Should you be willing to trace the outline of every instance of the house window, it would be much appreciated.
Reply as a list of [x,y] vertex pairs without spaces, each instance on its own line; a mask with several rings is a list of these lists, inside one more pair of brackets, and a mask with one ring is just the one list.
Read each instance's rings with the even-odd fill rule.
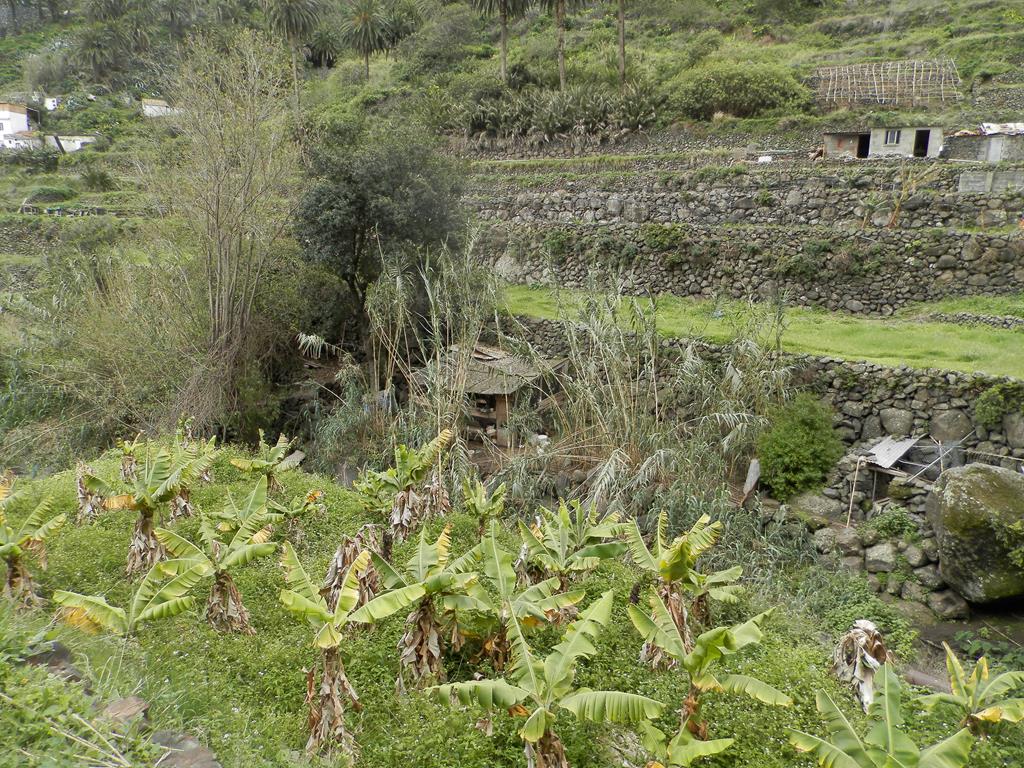
[[0,134],[3,134],[5,131],[4,125],[1,121],[0,123]]
[[901,131],[897,129],[890,129],[885,131],[884,145],[897,145],[900,143],[901,135]]

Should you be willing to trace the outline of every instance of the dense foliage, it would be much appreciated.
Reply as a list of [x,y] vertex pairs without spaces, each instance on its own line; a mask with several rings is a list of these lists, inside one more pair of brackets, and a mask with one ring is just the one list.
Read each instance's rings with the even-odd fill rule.
[[811,394],[800,394],[789,403],[777,410],[771,420],[770,426],[758,440],[758,456],[761,462],[762,481],[775,498],[785,500],[798,493],[820,485],[842,454],[842,444],[833,429],[831,411]]

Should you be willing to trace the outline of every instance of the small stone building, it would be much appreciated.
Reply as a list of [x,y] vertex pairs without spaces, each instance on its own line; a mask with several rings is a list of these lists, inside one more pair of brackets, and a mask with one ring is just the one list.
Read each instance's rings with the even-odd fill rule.
[[824,157],[843,157],[858,158],[881,157],[938,157],[943,143],[943,129],[938,127],[906,127],[902,128],[873,128],[856,131],[837,131],[824,133]]
[[995,163],[1002,162],[1017,162],[1024,161],[1024,123],[1010,123],[1008,124],[983,124],[980,130],[962,131],[947,138],[943,145],[940,156],[949,159]]

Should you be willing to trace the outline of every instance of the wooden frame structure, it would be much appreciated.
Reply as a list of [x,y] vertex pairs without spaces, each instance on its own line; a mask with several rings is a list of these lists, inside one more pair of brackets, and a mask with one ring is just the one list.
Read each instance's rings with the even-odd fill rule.
[[818,68],[811,79],[819,106],[830,107],[876,104],[900,106],[917,106],[956,101],[962,98],[960,87],[962,82],[955,64],[951,58],[929,60],[904,60]]

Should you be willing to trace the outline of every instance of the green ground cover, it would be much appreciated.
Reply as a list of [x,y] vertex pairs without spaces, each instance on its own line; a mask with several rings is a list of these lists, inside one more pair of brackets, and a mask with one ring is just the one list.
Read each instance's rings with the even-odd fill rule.
[[[904,364],[920,368],[937,368],[1024,378],[1024,346],[1020,332],[985,327],[916,321],[910,318],[883,318],[861,317],[802,308],[789,308],[786,312],[786,328],[782,345],[786,351],[873,362],[891,366]],[[700,301],[664,295],[658,299],[659,328],[665,336],[703,337],[716,342],[728,341],[751,314],[750,306],[740,302]],[[507,289],[508,308],[516,314],[553,319],[561,316],[560,307],[580,295],[536,287],[512,286]],[[1021,300],[1007,298],[1008,303]]]
[[[28,701],[57,696],[60,689],[38,674],[19,671],[15,645],[42,631],[74,648],[102,698],[138,693],[152,703],[151,718],[155,724],[188,729],[217,751],[224,766],[295,766],[304,743],[305,668],[315,660],[311,629],[287,614],[277,601],[284,577],[273,557],[237,570],[236,580],[258,633],[252,637],[220,635],[207,627],[198,610],[144,627],[136,639],[121,641],[50,622],[47,610],[0,613],[0,680],[2,687]],[[780,608],[768,627],[764,644],[727,660],[727,671],[756,676],[790,694],[796,702],[793,708],[774,708],[723,695],[709,697],[704,711],[717,733],[735,736],[738,743],[708,766],[756,766],[766,768],[811,764],[786,744],[785,726],[822,730],[813,702],[815,689],[828,689],[856,723],[861,717],[855,702],[828,677],[828,637],[857,617],[877,620],[897,647],[906,649],[906,627],[856,579],[813,570],[775,576],[774,585],[788,583],[808,594]],[[396,694],[394,682],[398,667],[395,648],[405,619],[404,611],[375,627],[351,632],[343,647],[346,667],[366,709],[348,717],[361,749],[357,765],[477,768],[523,765],[521,747],[511,718],[495,717],[493,738],[472,727],[477,715],[434,704],[423,693]],[[105,595],[113,605],[123,604],[131,590],[122,573],[134,514],[126,512],[105,512],[94,524],[69,524],[48,543],[49,568],[39,579],[44,596],[59,588]],[[579,683],[595,687],[635,691],[677,705],[686,692],[680,674],[652,672],[637,662],[638,640],[626,615],[626,597],[640,574],[627,562],[608,561],[581,582],[591,599],[609,588],[616,592],[613,622],[601,638],[599,654],[580,670]],[[320,578],[343,533],[353,534],[367,517],[353,495],[326,478],[293,471],[283,476],[282,500],[316,487],[325,491],[326,511],[306,518],[289,536],[313,579]],[[636,739],[623,729],[581,725],[558,719],[573,768],[607,768],[628,755],[633,765],[645,764]],[[29,727],[16,711],[0,706],[0,765],[38,766],[67,765],[58,759],[66,745],[36,724]],[[199,510],[219,510],[227,490],[244,495],[254,482],[228,463],[241,452],[228,448],[213,466],[213,483],[193,489],[192,500]],[[15,523],[46,493],[54,496],[56,510],[75,513],[75,473],[65,472],[26,484],[28,496],[10,511]],[[972,767],[1010,766],[1024,754],[1020,736],[1004,732],[975,747]],[[955,724],[941,716],[925,716],[907,702],[909,730],[924,741],[952,731]],[[719,621],[742,619],[768,607],[764,591],[751,589],[738,605],[715,610]],[[477,520],[463,513],[451,513],[453,552],[461,552],[477,542]],[[468,679],[480,666],[457,654],[446,663],[449,680]],[[92,463],[94,471],[115,483],[120,457],[111,453]],[[70,690],[53,711],[83,711],[80,691]],[[533,636],[538,648],[548,647],[556,638],[555,629],[540,629]],[[194,517],[174,524],[179,534],[194,535],[198,523]],[[413,545],[408,542],[396,549],[395,558],[403,563]],[[428,523],[431,536],[439,532],[441,520]],[[673,713],[665,714],[663,727],[672,727]],[[761,553],[772,543],[750,544]],[[844,581],[824,591],[828,579]]]

